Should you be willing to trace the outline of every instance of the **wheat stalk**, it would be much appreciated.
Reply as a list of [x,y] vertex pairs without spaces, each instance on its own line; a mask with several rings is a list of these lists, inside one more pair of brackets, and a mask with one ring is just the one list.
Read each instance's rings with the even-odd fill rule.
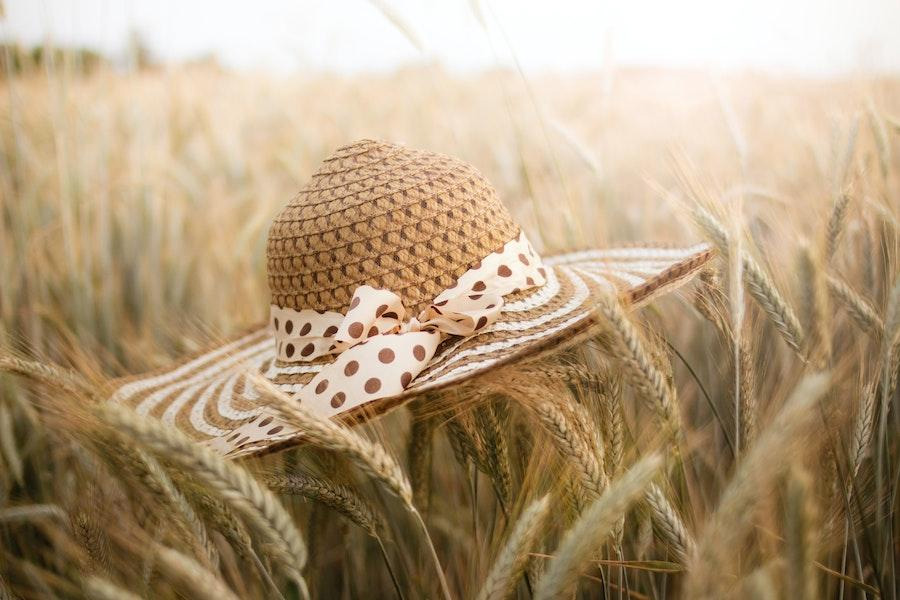
[[808,244],[803,244],[800,249],[799,264],[799,278],[801,282],[802,297],[801,306],[802,325],[807,333],[806,345],[814,363],[823,368],[830,364],[831,356],[830,315],[822,268],[818,265],[812,249]]
[[306,560],[307,552],[303,539],[289,515],[274,496],[243,469],[225,460],[210,450],[195,443],[177,430],[152,419],[142,418],[131,411],[115,405],[102,405],[95,409],[98,417],[116,431],[130,436],[149,449],[193,473],[218,492],[238,512],[244,516],[269,544],[270,550],[289,576],[295,581],[300,589],[304,589],[305,585],[301,573]]
[[476,600],[502,600],[513,595],[517,583],[521,577],[528,562],[530,548],[532,548],[540,535],[550,506],[549,496],[546,495],[528,505],[518,520],[501,552],[494,561],[493,565],[478,595]]
[[817,584],[814,566],[816,542],[814,531],[815,512],[811,497],[811,482],[808,474],[797,467],[789,472],[785,495],[785,518],[784,528],[786,563],[785,568],[787,597],[800,600],[812,600],[820,597],[817,593]]
[[[755,500],[767,491],[775,479],[791,465],[790,461],[782,459],[789,457],[799,460],[804,451],[814,446],[802,436],[818,412],[811,409],[830,387],[827,375],[820,374],[806,377],[795,390],[780,412],[743,458],[722,495],[718,506],[703,529],[689,564],[685,593],[692,598],[720,597],[723,583],[720,576],[725,566],[726,557],[733,556],[732,550],[745,534],[749,521],[743,518]],[[777,456],[783,460],[772,461]]]
[[639,461],[617,480],[611,483],[605,492],[586,509],[570,529],[566,532],[535,591],[535,600],[546,600],[558,598],[568,595],[573,589],[584,564],[590,560],[593,553],[604,541],[620,517],[649,484],[662,465],[662,460],[657,454],[651,454]]

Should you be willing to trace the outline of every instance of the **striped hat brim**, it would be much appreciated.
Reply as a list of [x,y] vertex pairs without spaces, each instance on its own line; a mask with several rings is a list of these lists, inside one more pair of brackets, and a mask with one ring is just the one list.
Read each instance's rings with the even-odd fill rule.
[[[486,329],[466,338],[451,337],[443,342],[427,368],[400,395],[376,400],[338,417],[345,421],[359,421],[387,411],[420,394],[454,385],[495,368],[553,348],[596,325],[596,299],[615,292],[629,308],[636,308],[686,283],[714,254],[707,243],[688,247],[640,246],[581,251],[544,258],[548,280],[543,286],[507,296],[500,318]],[[258,419],[263,406],[250,376],[257,372],[287,394],[295,394],[334,358],[328,355],[309,363],[280,363],[276,358],[272,332],[266,322],[225,343],[184,360],[165,370],[112,382],[110,401],[133,407],[138,413],[155,417],[173,425],[198,441],[226,440],[231,456],[263,453],[299,442],[300,433],[274,425],[262,436],[242,436],[248,428],[269,426],[268,419]]]

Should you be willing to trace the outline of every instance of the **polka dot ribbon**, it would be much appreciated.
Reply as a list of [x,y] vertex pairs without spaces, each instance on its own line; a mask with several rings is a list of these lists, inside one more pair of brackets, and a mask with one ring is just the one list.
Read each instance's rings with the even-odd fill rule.
[[288,362],[307,362],[328,354],[338,355],[334,362],[325,367],[294,397],[323,416],[332,416],[373,400],[401,393],[428,365],[442,340],[450,336],[469,336],[493,323],[501,315],[505,295],[515,291],[543,285],[545,281],[545,269],[523,232],[517,238],[506,243],[502,249],[487,256],[458,279],[455,285],[438,295],[430,305],[417,315],[409,318],[399,296],[388,290],[364,286],[357,287],[346,314],[271,307],[271,324],[275,331],[278,359]]

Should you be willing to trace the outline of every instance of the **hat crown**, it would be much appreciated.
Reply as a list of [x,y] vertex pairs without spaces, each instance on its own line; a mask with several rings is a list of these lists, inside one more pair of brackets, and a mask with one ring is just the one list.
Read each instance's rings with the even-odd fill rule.
[[406,307],[417,312],[455,282],[457,278],[519,234],[519,229],[499,199],[493,187],[473,166],[453,157],[373,140],[362,140],[338,149],[325,161],[308,183],[272,222],[267,245],[268,279],[274,305],[284,308],[345,312],[357,287],[368,285],[397,293]]

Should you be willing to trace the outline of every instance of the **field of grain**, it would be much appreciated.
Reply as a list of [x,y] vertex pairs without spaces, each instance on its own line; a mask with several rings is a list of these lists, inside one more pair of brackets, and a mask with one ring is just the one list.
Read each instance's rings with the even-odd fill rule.
[[[382,76],[280,78],[238,74],[203,66],[121,72],[99,67],[86,74],[66,60],[3,76],[0,110],[0,598],[724,598],[895,598],[898,588],[900,453],[897,380],[900,357],[900,79],[860,78],[821,80],[643,70],[527,78],[506,71],[461,77],[431,66]],[[611,303],[598,305],[608,324],[591,340],[535,362],[503,369],[437,398],[425,397],[351,432],[316,423],[313,443],[264,458],[230,463],[198,450],[161,425],[103,405],[105,379],[154,368],[267,317],[264,249],[268,222],[332,149],[361,137],[379,138],[457,155],[483,171],[542,253],[639,240],[715,243],[720,256],[692,285],[632,315]]]

